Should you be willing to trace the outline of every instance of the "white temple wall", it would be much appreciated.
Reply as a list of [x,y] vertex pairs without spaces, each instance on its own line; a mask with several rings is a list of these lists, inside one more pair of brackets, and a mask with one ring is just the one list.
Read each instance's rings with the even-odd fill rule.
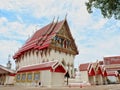
[[66,64],[71,63],[73,63],[74,59],[74,57],[75,56],[64,53],[61,52],[61,54],[59,51],[51,50],[49,59],[50,61],[55,60],[62,61],[64,58],[64,62],[65,60]]
[[[43,50],[44,51],[39,50],[37,55],[37,52],[36,54],[37,51],[33,51],[32,49],[29,53],[29,51],[24,54],[24,57],[23,55],[21,59],[20,57],[20,62],[18,63],[17,61],[17,64],[19,64],[19,68],[23,66],[29,66],[27,65],[37,64],[49,61],[53,61],[57,60],[61,62],[64,60],[64,61],[66,65],[67,66],[65,66],[67,70],[70,66],[71,69],[70,68],[69,72],[74,74],[74,70],[73,72],[72,69],[74,69],[74,59],[75,55],[72,55],[57,51],[56,51],[52,49],[50,50],[50,54],[48,53],[48,49],[45,56],[45,51]],[[42,55],[41,57],[41,53],[42,51]]]
[[41,71],[41,82],[42,86],[51,86],[51,82],[52,84],[51,79],[51,75],[52,75],[50,71],[48,70],[44,70],[46,71]]
[[88,73],[87,71],[81,71],[81,81],[85,82],[89,82]]
[[52,78],[52,86],[64,86],[65,82],[64,84],[64,73],[61,73],[53,72],[51,76],[52,76],[51,80]]
[[12,76],[6,75],[5,85],[8,85],[13,84],[14,86],[15,80],[15,76]]

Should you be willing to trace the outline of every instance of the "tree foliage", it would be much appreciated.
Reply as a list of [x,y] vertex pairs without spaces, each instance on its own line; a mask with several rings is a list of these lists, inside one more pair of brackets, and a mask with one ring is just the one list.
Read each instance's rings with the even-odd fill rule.
[[119,19],[120,21],[120,0],[87,0],[89,1],[85,3],[87,7],[87,11],[90,13],[94,12],[92,10],[93,6],[94,7],[98,9],[100,9],[101,13],[105,18],[109,18],[114,17],[115,19]]

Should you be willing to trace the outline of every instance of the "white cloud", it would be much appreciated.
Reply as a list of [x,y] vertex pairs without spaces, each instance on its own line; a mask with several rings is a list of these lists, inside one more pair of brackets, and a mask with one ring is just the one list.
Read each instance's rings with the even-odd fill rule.
[[[0,40],[0,64],[4,65],[5,67],[8,60],[8,55],[9,55],[13,56],[16,50],[18,50],[18,47],[21,47],[21,43],[17,42],[18,41],[6,40]],[[11,59],[12,63],[14,62],[11,56]],[[16,65],[12,64],[14,65],[12,68],[14,68],[14,66]]]
[[96,24],[93,24],[93,28],[94,30],[98,30],[102,28],[107,22],[108,20],[104,18],[100,19],[97,23],[96,20],[94,23]]
[[35,25],[34,24],[28,25],[26,24],[28,23],[21,23],[21,20],[20,22],[18,21],[10,22],[5,18],[1,17],[3,18],[0,18],[1,19],[0,24],[0,33],[1,35],[10,39],[21,40],[26,40],[28,36],[31,36],[32,35],[34,30],[35,30]]
[[[18,1],[12,0],[2,0],[4,1],[0,2],[0,9],[7,10],[15,13],[17,17],[17,20],[13,21],[9,21],[6,17],[0,17],[0,36],[4,36],[4,37],[8,38],[8,40],[0,39],[2,43],[0,44],[1,48],[4,44],[4,47],[1,49],[0,47],[0,54],[4,56],[2,57],[0,57],[1,59],[4,58],[4,61],[10,52],[11,53],[12,53],[18,49],[23,43],[23,41],[21,44],[19,40],[25,41],[28,37],[30,35],[31,37],[32,33],[36,30],[36,24],[26,23],[25,24],[23,19],[19,14],[19,13],[23,15],[30,15],[36,19],[38,19],[43,18],[43,17],[48,19],[48,21],[52,20],[51,18],[59,16],[60,20],[64,18],[67,12],[68,14],[67,18],[69,22],[68,22],[73,36],[75,39],[79,49],[80,53],[76,58],[75,60],[76,64],[78,61],[79,63],[95,61],[98,59],[100,59],[101,60],[103,56],[108,55],[116,55],[120,53],[119,48],[120,45],[119,40],[120,42],[119,36],[119,32],[117,31],[120,26],[119,21],[114,23],[110,22],[109,20],[97,17],[95,17],[89,14],[88,13],[86,9],[85,2],[86,0],[56,0],[25,0],[23,3],[23,0],[16,0]],[[98,19],[96,21],[96,18],[100,18]]]
[[[27,25],[16,21],[12,22],[9,22],[5,17],[1,17],[0,20],[0,64],[6,65],[7,61],[7,58],[9,54],[13,56],[16,51],[22,46],[24,42],[22,41],[24,41],[29,37],[27,36],[31,36],[33,34],[33,30],[35,30],[35,25],[31,25],[27,26]],[[13,59],[12,62],[14,62]]]

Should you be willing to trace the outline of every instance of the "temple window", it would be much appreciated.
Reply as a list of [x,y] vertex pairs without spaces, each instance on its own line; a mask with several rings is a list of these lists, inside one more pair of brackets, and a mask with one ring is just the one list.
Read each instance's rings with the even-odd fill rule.
[[20,74],[17,74],[16,80],[18,81],[22,78],[20,78]]
[[28,73],[27,76],[27,80],[30,81],[32,80],[32,73]]
[[40,79],[40,73],[38,72],[36,73],[34,73],[34,80],[36,81]]
[[54,38],[54,41],[57,41],[58,39],[58,37],[56,35]]
[[68,39],[64,37],[60,36],[55,36],[53,39],[54,44],[53,42],[53,44],[58,47],[64,48],[71,49],[71,41]]
[[64,39],[62,37],[61,39],[60,46],[63,47],[63,43]]
[[23,72],[21,80],[24,81],[26,80],[26,74],[24,73]]
[[66,40],[66,45],[68,49],[70,45],[70,41],[68,40]]
[[66,48],[66,40],[64,40],[64,48]]

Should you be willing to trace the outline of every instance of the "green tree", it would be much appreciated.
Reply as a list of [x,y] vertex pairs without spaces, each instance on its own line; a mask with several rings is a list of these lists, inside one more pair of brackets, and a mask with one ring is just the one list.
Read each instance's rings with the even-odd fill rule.
[[93,7],[99,9],[100,9],[101,13],[105,18],[109,18],[114,17],[115,19],[119,19],[120,21],[120,0],[87,0],[89,1],[85,3],[87,7],[87,11],[90,13],[94,12],[92,10]]

